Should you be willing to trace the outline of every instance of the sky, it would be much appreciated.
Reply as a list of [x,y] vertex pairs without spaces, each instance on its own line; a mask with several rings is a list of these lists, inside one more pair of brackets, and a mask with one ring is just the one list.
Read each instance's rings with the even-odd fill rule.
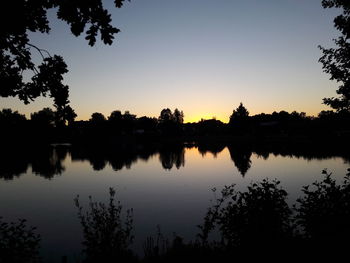
[[[64,83],[70,86],[70,104],[78,115],[77,120],[88,120],[93,112],[100,112],[107,116],[114,110],[128,111],[139,116],[158,117],[162,108],[179,109],[184,111],[186,123],[214,117],[227,123],[233,110],[242,102],[251,115],[283,110],[303,112],[315,116],[322,110],[330,110],[328,106],[322,104],[322,98],[336,96],[337,83],[330,81],[318,60],[321,55],[318,45],[329,47],[333,45],[332,40],[340,34],[333,28],[333,20],[340,10],[322,9],[321,0],[139,0],[128,2],[120,9],[113,8],[113,0],[107,0],[103,3],[111,12],[114,25],[122,31],[115,35],[114,45],[108,46],[98,41],[94,47],[89,46],[83,35],[77,38],[72,35],[67,24],[56,19],[54,10],[49,11],[50,24],[52,31],[48,34],[30,33],[31,43],[47,50],[52,54],[62,55],[67,63],[69,71],[65,76]],[[11,108],[27,115],[46,107],[52,107],[52,100],[47,98],[39,98],[27,106],[16,98],[0,98],[0,108]]]

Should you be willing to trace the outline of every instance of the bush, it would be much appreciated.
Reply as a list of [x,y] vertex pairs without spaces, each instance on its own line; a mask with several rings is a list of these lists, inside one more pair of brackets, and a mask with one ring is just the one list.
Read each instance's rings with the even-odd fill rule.
[[33,263],[40,262],[39,255],[39,251],[40,235],[34,233],[36,228],[32,227],[27,227],[26,220],[22,219],[17,222],[3,222],[0,216],[0,263],[18,263],[22,262],[29,263]]
[[78,217],[82,226],[84,239],[83,243],[84,247],[84,253],[86,257],[85,262],[96,262],[133,261],[134,256],[129,248],[133,240],[133,235],[131,234],[133,226],[133,221],[132,210],[127,210],[125,221],[122,218],[122,206],[119,201],[115,204],[115,197],[116,191],[111,187],[109,191],[110,197],[108,206],[102,203],[95,202],[94,203],[90,195],[89,200],[89,211],[84,213],[82,207],[79,202],[79,195],[75,199],[75,204],[78,209]]
[[[261,182],[249,184],[247,192],[236,192],[235,185],[225,186],[221,193],[221,197],[216,198],[216,203],[213,207],[209,208],[204,220],[204,224],[200,226],[201,232],[199,235],[203,245],[216,247],[221,246],[222,250],[232,253],[234,251],[245,251],[253,249],[263,250],[270,247],[281,248],[285,248],[291,239],[293,234],[292,222],[291,218],[292,212],[286,201],[287,196],[287,192],[279,187],[280,182],[276,180],[270,182],[267,178]],[[218,230],[221,238],[221,242],[208,242],[209,235],[214,229]]]
[[325,169],[322,173],[326,175],[322,182],[314,182],[311,186],[304,186],[303,189],[304,196],[297,200],[298,204],[295,208],[297,213],[296,218],[297,225],[300,226],[306,238],[310,240],[315,245],[325,245],[328,247],[339,247],[345,245],[344,241],[348,242],[350,235],[350,169],[344,180],[341,184],[337,184],[335,180],[331,178],[332,173],[328,173]]

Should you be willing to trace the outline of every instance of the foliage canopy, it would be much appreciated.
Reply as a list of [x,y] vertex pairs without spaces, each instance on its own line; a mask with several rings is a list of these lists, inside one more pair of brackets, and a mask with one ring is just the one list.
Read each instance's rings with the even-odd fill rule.
[[331,75],[330,79],[337,81],[340,85],[336,92],[341,97],[335,98],[323,98],[324,104],[325,104],[338,111],[350,111],[350,41],[349,43],[350,35],[350,2],[346,0],[323,0],[321,5],[325,8],[341,8],[343,13],[334,18],[334,25],[336,29],[340,31],[342,35],[336,39],[334,41],[336,48],[326,48],[319,46],[323,54],[319,60],[322,63],[324,72]]
[[[111,25],[111,16],[103,6],[102,0],[14,0],[12,1],[5,1],[0,4],[0,22],[2,26],[0,36],[0,97],[17,97],[25,103],[29,103],[39,96],[48,96],[53,99],[57,112],[58,119],[62,121],[68,120],[76,116],[74,112],[68,104],[69,87],[63,83],[63,75],[68,72],[67,66],[62,57],[58,55],[52,55],[47,51],[31,44],[28,33],[31,32],[49,33],[51,29],[49,23],[47,13],[49,9],[57,9],[57,18],[65,22],[70,26],[70,30],[74,36],[78,36],[85,32],[85,38],[90,46],[95,45],[98,34],[104,44],[112,44],[114,37],[120,30]],[[34,61],[33,50],[37,52],[41,58],[41,64],[37,66]],[[114,5],[119,9],[126,0],[115,0]],[[8,17],[11,17],[13,22],[9,23]]]

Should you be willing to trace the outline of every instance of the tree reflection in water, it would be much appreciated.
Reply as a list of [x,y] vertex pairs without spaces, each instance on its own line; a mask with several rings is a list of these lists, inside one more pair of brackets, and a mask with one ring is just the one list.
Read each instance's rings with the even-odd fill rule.
[[3,178],[5,180],[11,180],[27,172],[30,166],[33,173],[34,174],[41,176],[47,179],[52,179],[55,175],[59,175],[63,173],[65,169],[63,162],[66,158],[70,149],[65,146],[40,146],[33,148],[3,148],[0,154],[1,163],[0,170],[0,178]]
[[175,143],[119,144],[111,146],[101,145],[91,145],[87,146],[75,145],[54,145],[48,146],[3,148],[0,154],[0,158],[2,165],[0,167],[0,178],[7,180],[11,180],[26,173],[30,166],[33,173],[47,179],[51,179],[55,176],[61,174],[65,171],[64,162],[69,155],[73,162],[78,161],[88,161],[91,165],[93,169],[97,171],[102,170],[109,164],[116,172],[126,167],[128,169],[139,160],[148,161],[153,155],[158,155],[160,163],[164,169],[171,170],[174,166],[178,169],[185,166],[185,157],[187,148],[197,147],[199,153],[204,156],[207,152],[211,153],[215,157],[226,148],[228,149],[232,162],[242,176],[246,175],[253,164],[251,158],[253,154],[263,157],[265,160],[269,158],[270,154],[292,157],[301,158],[308,160],[316,159],[320,160],[335,157],[339,157],[343,158],[345,162],[350,162],[349,152],[345,149],[336,148],[327,150],[318,145],[307,145],[303,147],[291,143],[283,146],[270,144],[251,144],[229,143],[199,143],[188,145],[181,143]]

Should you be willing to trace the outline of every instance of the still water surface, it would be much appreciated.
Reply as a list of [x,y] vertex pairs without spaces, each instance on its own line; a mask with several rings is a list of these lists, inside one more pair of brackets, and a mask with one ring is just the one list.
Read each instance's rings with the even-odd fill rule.
[[107,201],[109,187],[114,187],[117,191],[117,197],[125,208],[134,208],[134,232],[135,238],[133,249],[142,255],[142,243],[147,236],[156,234],[158,224],[163,234],[171,238],[174,232],[187,240],[194,239],[197,232],[196,225],[200,224],[213,196],[212,188],[220,189],[225,185],[236,184],[237,190],[244,190],[250,182],[267,178],[280,180],[282,185],[289,193],[289,202],[293,203],[297,197],[301,195],[301,187],[323,178],[321,171],[326,167],[339,181],[343,178],[349,165],[348,159],[341,156],[332,156],[317,158],[300,155],[260,154],[250,151],[235,150],[231,147],[220,147],[214,150],[205,150],[194,147],[178,147],[171,149],[144,151],[123,154],[123,151],[104,153],[97,151],[87,152],[67,146],[50,146],[44,150],[36,151],[28,150],[7,155],[0,168],[0,215],[7,221],[26,218],[31,226],[35,226],[42,237],[42,255],[47,261],[54,262],[63,255],[68,255],[72,259],[80,257],[82,233],[73,199],[79,194],[82,202],[85,206],[90,194],[96,201]]

